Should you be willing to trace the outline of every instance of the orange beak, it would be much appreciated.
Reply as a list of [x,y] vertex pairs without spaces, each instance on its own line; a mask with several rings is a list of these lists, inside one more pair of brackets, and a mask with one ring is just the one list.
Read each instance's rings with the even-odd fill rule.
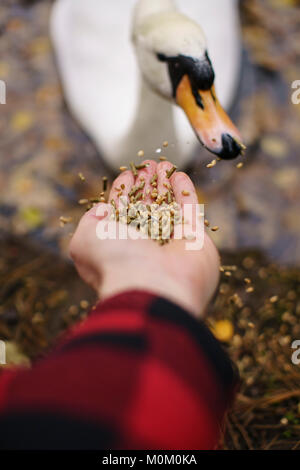
[[231,159],[235,158],[243,152],[246,148],[241,142],[241,138],[240,133],[222,107],[216,97],[214,87],[205,91],[199,90],[199,99],[196,101],[188,75],[185,75],[182,79],[177,88],[176,97],[177,104],[183,109],[189,120],[198,138],[206,149],[224,159]]

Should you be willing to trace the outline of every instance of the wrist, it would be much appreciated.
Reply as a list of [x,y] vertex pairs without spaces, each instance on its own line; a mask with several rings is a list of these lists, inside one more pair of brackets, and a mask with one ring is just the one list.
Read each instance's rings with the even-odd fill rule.
[[204,310],[206,306],[202,298],[200,289],[194,289],[187,284],[180,282],[180,283],[170,276],[165,274],[163,276],[161,270],[157,270],[157,273],[152,270],[142,269],[138,270],[132,267],[125,270],[121,269],[116,270],[112,269],[108,269],[103,276],[102,281],[97,290],[100,299],[103,300],[123,292],[130,290],[143,290],[164,298],[178,305],[186,310],[196,317],[201,318],[204,314]]

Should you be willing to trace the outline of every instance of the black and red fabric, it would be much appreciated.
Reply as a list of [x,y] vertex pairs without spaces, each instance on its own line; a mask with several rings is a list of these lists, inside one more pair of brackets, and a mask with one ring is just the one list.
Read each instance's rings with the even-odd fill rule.
[[143,291],[130,291],[115,296],[97,305],[90,313],[87,319],[68,332],[53,351],[45,358],[37,362],[29,369],[1,370],[0,375],[0,449],[81,449],[180,450],[213,449],[217,447],[226,412],[232,401],[237,381],[235,370],[229,358],[221,346],[204,324],[176,305],[164,299]]

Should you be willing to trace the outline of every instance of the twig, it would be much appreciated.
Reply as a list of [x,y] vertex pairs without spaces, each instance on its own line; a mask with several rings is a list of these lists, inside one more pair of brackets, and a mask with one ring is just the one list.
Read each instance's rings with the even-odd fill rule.
[[236,427],[237,427],[245,441],[248,447],[248,449],[253,450],[253,445],[251,440],[246,430],[234,415],[231,415],[231,417]]
[[231,423],[229,418],[227,419],[227,423],[226,425],[228,429],[229,434],[233,442],[236,451],[242,449],[240,448],[239,439],[237,433],[235,432],[233,427]]
[[272,440],[264,447],[264,450],[269,450],[277,441],[280,435],[279,433],[278,435],[274,436]]
[[298,443],[294,446],[293,446],[292,450],[297,450],[300,446],[300,441],[298,441]]

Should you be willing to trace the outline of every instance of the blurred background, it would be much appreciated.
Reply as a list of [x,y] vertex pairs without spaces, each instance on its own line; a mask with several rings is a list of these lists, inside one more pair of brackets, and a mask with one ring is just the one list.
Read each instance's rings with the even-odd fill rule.
[[[211,235],[221,251],[223,265],[219,293],[212,306],[208,323],[230,353],[240,370],[242,383],[237,403],[229,418],[227,432],[223,440],[224,448],[300,449],[300,367],[291,363],[291,341],[300,338],[300,165],[300,105],[291,104],[292,82],[300,79],[300,0],[252,0],[240,2],[243,43],[243,65],[237,100],[231,113],[248,146],[242,168],[236,169],[237,162],[224,161],[209,170],[205,167],[212,157],[196,162],[189,170],[201,198],[206,204],[206,216],[212,226],[219,226],[219,230]],[[57,334],[85,315],[95,300],[94,295],[79,279],[67,256],[67,246],[78,221],[85,209],[77,201],[99,196],[102,175],[113,178],[94,145],[71,116],[65,103],[49,35],[49,16],[53,1],[2,0],[0,7],[0,78],[7,84],[7,104],[0,106],[0,338],[6,340],[9,363],[28,364],[47,350]],[[173,153],[170,146],[168,157]]]

